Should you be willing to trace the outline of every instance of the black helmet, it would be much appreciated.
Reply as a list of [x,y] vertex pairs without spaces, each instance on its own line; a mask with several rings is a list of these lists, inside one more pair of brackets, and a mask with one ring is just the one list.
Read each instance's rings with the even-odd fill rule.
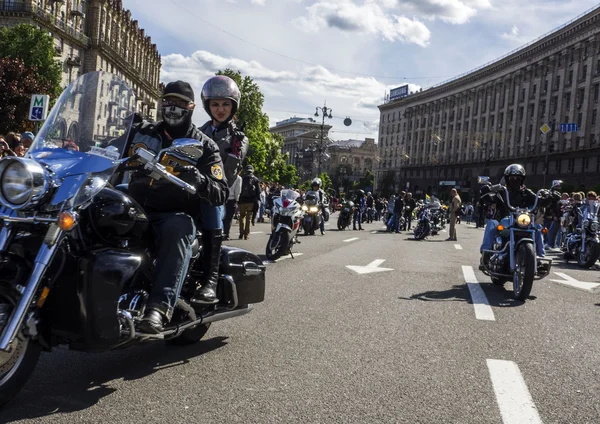
[[360,197],[364,197],[365,195],[365,194],[364,190],[360,189],[359,191],[358,189],[358,193]]
[[504,177],[506,185],[513,190],[517,190],[521,186],[522,186],[526,177],[526,173],[525,169],[522,165],[518,164],[511,164],[505,169],[504,173]]
[[225,98],[229,99],[233,102],[232,113],[228,120],[230,120],[235,114],[240,104],[241,94],[238,86],[234,80],[229,77],[222,75],[218,75],[207,80],[202,89],[201,98],[204,108],[208,115],[212,117],[209,105],[209,99]]
[[245,167],[245,171],[248,173],[253,173],[254,171],[254,169],[252,165],[248,165]]

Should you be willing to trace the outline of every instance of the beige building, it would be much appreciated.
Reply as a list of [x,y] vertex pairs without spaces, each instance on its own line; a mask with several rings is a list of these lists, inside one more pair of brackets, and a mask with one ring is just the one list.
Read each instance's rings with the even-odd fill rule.
[[339,186],[359,180],[364,174],[367,169],[373,171],[376,163],[377,153],[377,146],[374,138],[366,138],[363,140],[340,140],[332,142],[328,147],[329,158],[327,172],[331,177]]
[[[323,125],[312,118],[305,118],[293,117],[286,120],[277,122],[275,126],[270,128],[271,134],[278,134],[284,137],[284,144],[282,148],[282,152],[288,155],[288,163],[293,164],[297,169],[301,179],[305,180],[316,176],[318,172],[319,160],[319,155],[321,160],[321,167],[322,171],[326,171],[328,157],[326,153],[327,146],[332,142],[328,137],[329,130],[333,127],[329,125]],[[323,133],[323,143],[321,147],[321,133]]]
[[[518,162],[526,166],[529,185],[540,187],[546,178],[546,187],[554,179],[559,178],[571,184],[591,186],[600,183],[600,122],[598,115],[600,76],[600,6],[554,32],[498,60],[463,76],[437,86],[379,106],[380,111],[379,154],[381,160],[376,171],[376,190],[393,186],[396,190],[407,185],[414,191],[439,191],[441,187],[456,186],[473,195],[477,189],[477,175],[490,175],[496,181],[508,164]],[[569,123],[578,124],[577,132],[565,132],[572,129],[560,125]],[[539,128],[548,123],[551,129],[545,136]]]
[[0,4],[0,27],[28,23],[48,31],[54,37],[56,59],[62,64],[63,72],[62,82],[65,87],[82,73],[99,70],[111,72],[123,78],[133,89],[137,99],[137,109],[145,118],[156,119],[156,105],[160,96],[159,78],[161,59],[156,46],[139,26],[137,21],[132,19],[131,12],[123,9],[122,0],[2,0]]

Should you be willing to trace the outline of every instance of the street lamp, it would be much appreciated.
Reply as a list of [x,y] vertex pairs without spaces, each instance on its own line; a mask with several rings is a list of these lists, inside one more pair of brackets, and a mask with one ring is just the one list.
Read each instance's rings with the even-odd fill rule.
[[324,124],[325,116],[332,120],[332,109],[327,107],[325,102],[323,107],[316,107],[316,111],[314,115],[315,117],[319,117],[319,110],[321,110],[322,114],[321,132],[320,137],[320,141],[318,151],[319,152],[318,159],[318,172],[317,176],[321,174],[321,165],[323,149]]

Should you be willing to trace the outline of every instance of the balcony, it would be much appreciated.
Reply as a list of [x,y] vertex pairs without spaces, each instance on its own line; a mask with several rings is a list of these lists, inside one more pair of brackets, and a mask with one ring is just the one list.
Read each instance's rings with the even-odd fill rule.
[[2,1],[0,4],[0,15],[23,14],[30,14],[33,12],[31,4],[27,2],[21,1]]
[[70,12],[72,16],[76,16],[83,17],[85,16],[83,5],[74,1],[71,4],[71,8]]

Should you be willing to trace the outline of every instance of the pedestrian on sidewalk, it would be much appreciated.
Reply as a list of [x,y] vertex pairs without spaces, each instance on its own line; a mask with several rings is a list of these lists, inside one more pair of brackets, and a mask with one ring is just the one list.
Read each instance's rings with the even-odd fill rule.
[[238,204],[240,216],[240,232],[239,239],[249,240],[250,228],[253,212],[257,203],[260,199],[260,183],[258,179],[254,174],[254,168],[250,165],[246,165],[246,174],[242,179],[242,185],[241,192]]
[[461,199],[456,189],[452,189],[450,195],[451,193],[450,214],[450,223],[449,238],[445,241],[457,241],[456,228],[457,214],[459,213],[461,206]]

